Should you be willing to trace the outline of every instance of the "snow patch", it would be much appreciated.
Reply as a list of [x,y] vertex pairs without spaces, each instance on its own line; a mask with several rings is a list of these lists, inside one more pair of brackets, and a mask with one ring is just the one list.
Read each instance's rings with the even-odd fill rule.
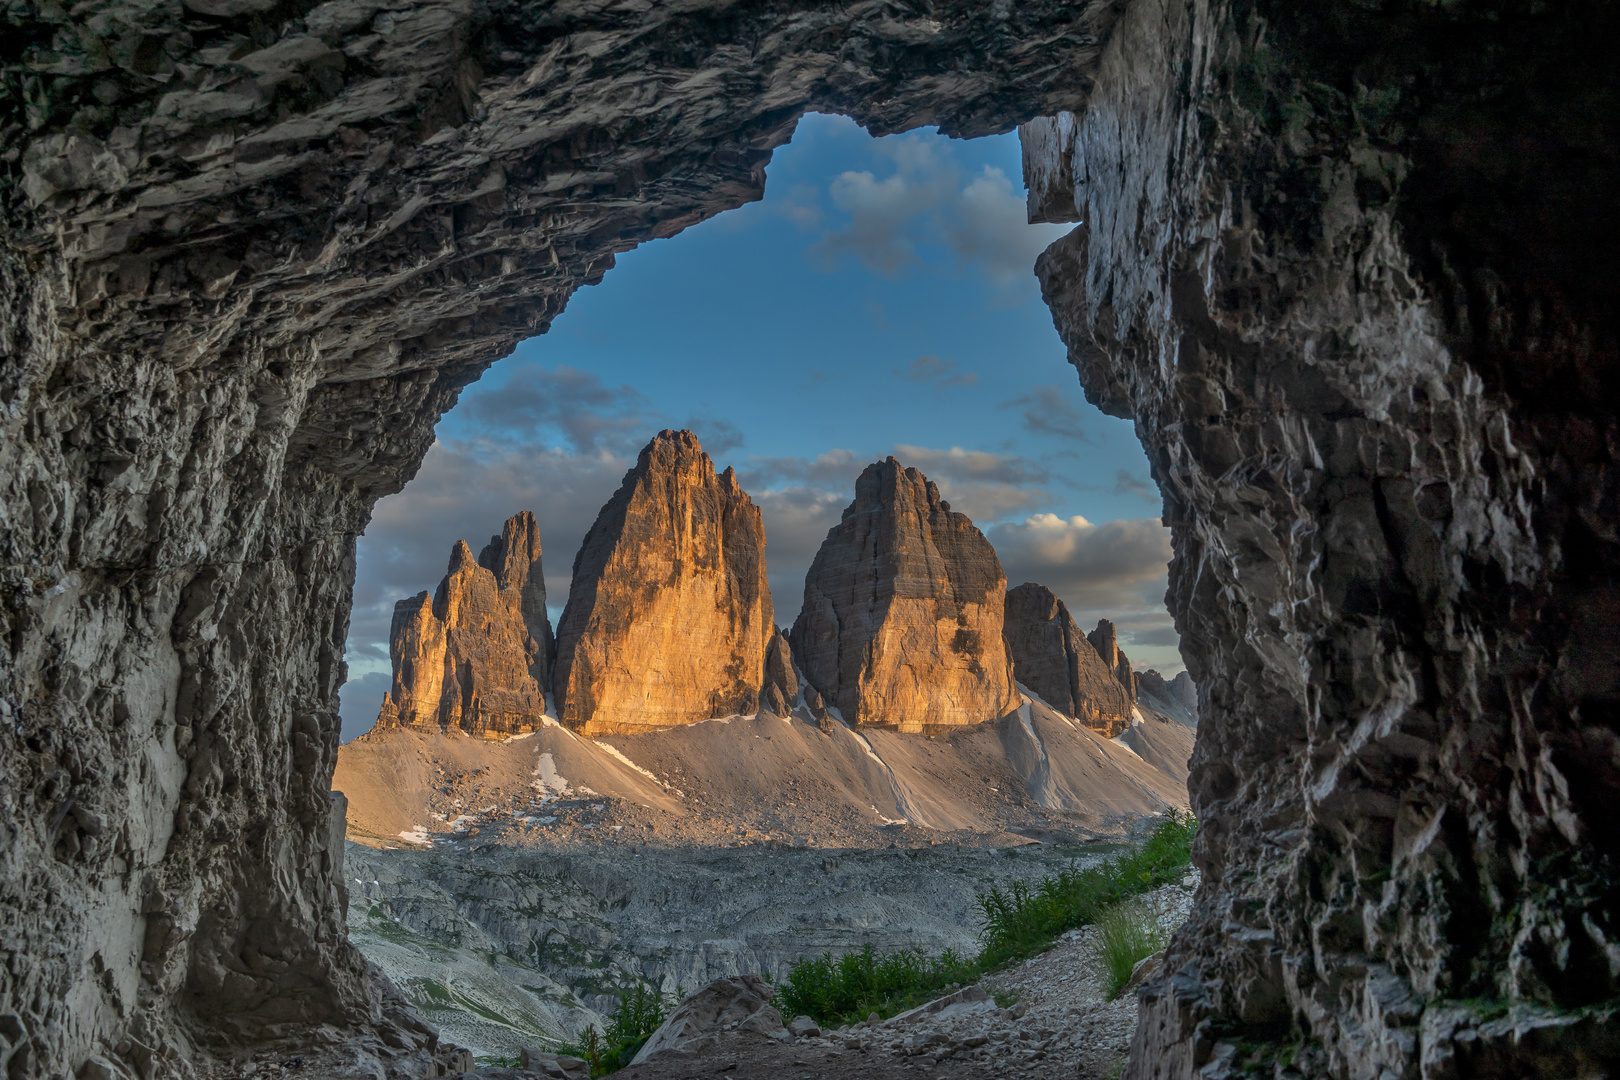
[[403,831],[398,834],[400,838],[410,843],[414,844],[431,846],[433,842],[428,835],[425,827],[421,825],[414,825],[410,831]]
[[554,759],[550,752],[543,752],[539,756],[534,772],[536,779],[531,785],[535,790],[554,795],[565,795],[568,791],[567,781],[557,771]]
[[598,740],[593,740],[597,746],[606,751],[620,762],[664,787],[669,787],[660,778],[650,771],[638,765],[615,747],[605,742]]

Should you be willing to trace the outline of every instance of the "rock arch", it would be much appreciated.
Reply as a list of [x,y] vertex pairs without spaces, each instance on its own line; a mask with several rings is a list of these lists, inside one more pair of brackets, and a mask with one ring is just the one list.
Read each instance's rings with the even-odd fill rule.
[[1614,836],[1603,811],[1620,778],[1616,304],[1616,12],[1606,3],[1206,0],[629,4],[443,0],[132,0],[97,8],[11,8],[0,91],[5,219],[0,255],[0,467],[5,645],[0,651],[0,1048],[12,1078],[76,1072],[93,1056],[149,1075],[176,1070],[197,1051],[328,1027],[430,1068],[409,1014],[377,990],[342,933],[341,845],[329,789],[355,541],[376,499],[404,485],[457,391],[611,267],[614,253],[759,196],[765,162],[807,107],[845,112],[880,133],[928,123],[969,136],[1024,123],[1032,214],[1085,223],[1041,259],[1042,285],[1089,396],[1138,424],[1177,543],[1170,595],[1207,717],[1193,779],[1204,886],[1136,1038],[1131,1076],[1237,1071],[1248,1054],[1286,1058],[1304,1073],[1436,1075],[1614,1061],[1615,1031],[1601,1004],[1620,995]]

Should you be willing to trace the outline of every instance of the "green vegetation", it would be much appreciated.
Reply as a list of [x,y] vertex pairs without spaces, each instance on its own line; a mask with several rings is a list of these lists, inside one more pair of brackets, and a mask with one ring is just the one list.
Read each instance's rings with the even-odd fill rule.
[[589,1063],[592,1077],[605,1076],[627,1066],[649,1037],[661,1026],[671,1007],[683,996],[679,988],[674,996],[665,995],[644,985],[639,985],[620,994],[619,1003],[604,1032],[599,1033],[594,1027],[588,1028],[576,1043],[555,1047],[554,1052],[578,1057]]
[[1106,909],[1097,920],[1100,937],[1100,951],[1107,977],[1107,996],[1109,1000],[1115,999],[1128,981],[1136,964],[1163,947],[1164,937],[1156,913],[1122,903]]
[[776,1003],[783,1016],[808,1015],[827,1027],[859,1021],[874,1011],[884,1018],[978,980],[981,976],[1046,949],[1063,931],[1099,921],[1122,900],[1180,879],[1190,861],[1190,847],[1197,825],[1190,815],[1172,814],[1141,846],[1087,869],[1072,867],[1032,885],[1020,881],[1004,891],[996,887],[979,897],[981,953],[970,961],[948,951],[935,960],[916,952],[881,954],[871,947],[836,958],[829,954],[796,963],[777,992]]

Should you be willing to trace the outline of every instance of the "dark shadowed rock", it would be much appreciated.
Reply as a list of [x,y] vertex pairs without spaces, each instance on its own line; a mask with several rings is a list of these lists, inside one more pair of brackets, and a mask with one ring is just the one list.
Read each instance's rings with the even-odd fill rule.
[[760,704],[779,716],[786,716],[790,713],[799,694],[799,684],[788,638],[778,628],[772,635],[766,652]]
[[692,432],[665,430],[650,442],[587,534],[575,562],[568,604],[559,623],[555,683],[560,721],[588,733],[649,730],[757,711],[768,645],[775,634],[764,552],[765,539],[759,510],[738,485],[732,468],[718,475]]
[[1115,679],[1125,690],[1130,701],[1136,701],[1137,692],[1135,672],[1123,650],[1119,648],[1114,624],[1108,619],[1099,620],[1097,627],[1086,637],[1105,667],[1112,672]]
[[1196,725],[1197,715],[1197,693],[1189,675],[1185,670],[1169,681],[1165,680],[1157,670],[1150,669],[1136,673],[1138,694],[1138,700],[1157,710],[1184,722]]
[[977,723],[1005,715],[1018,705],[1002,635],[1005,575],[993,548],[965,515],[951,511],[931,481],[892,458],[868,466],[857,480],[855,498],[819,549],[806,578],[804,606],[792,630],[793,654],[808,681],[847,722],[857,726],[894,726],[905,732]]
[[1042,584],[1025,583],[1007,592],[1003,634],[1016,679],[1055,708],[1112,738],[1133,721],[1130,697],[1082,634],[1063,601]]
[[499,737],[534,729],[544,713],[553,638],[546,612],[538,528],[532,513],[525,511],[510,518],[475,561],[465,540],[454,545],[448,571],[430,602],[426,591],[396,604],[389,639],[394,681],[379,712],[378,725],[455,727],[475,736]]

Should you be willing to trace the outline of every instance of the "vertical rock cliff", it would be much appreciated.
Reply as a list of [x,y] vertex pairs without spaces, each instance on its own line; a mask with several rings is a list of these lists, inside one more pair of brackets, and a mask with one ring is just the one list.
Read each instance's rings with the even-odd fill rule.
[[1131,697],[1074,622],[1065,604],[1048,587],[1033,583],[1025,583],[1007,592],[1003,635],[1016,680],[1040,696],[1047,704],[1111,738],[1132,723]]
[[1119,685],[1123,687],[1129,700],[1135,702],[1137,695],[1136,675],[1130,661],[1118,644],[1115,626],[1111,621],[1102,618],[1094,630],[1087,635],[1087,639],[1107,670],[1111,672]]
[[806,578],[804,605],[792,629],[792,652],[808,682],[851,725],[889,726],[908,732],[977,723],[1007,715],[1018,703],[1002,634],[1005,576],[994,549],[966,516],[951,510],[932,481],[891,458],[868,466],[857,479],[855,498],[819,549]]
[[453,547],[448,571],[430,602],[426,592],[396,603],[389,640],[394,684],[385,697],[377,722],[379,727],[432,725],[444,730],[456,727],[473,736],[499,737],[535,729],[545,709],[553,647],[545,596],[538,528],[532,513],[525,511],[510,518],[475,560],[465,540]]
[[1602,207],[1620,195],[1620,9],[1608,4],[1239,3],[1132,0],[1113,29],[1086,111],[1031,125],[1031,208],[1080,225],[1039,260],[1043,292],[1090,401],[1133,422],[1151,460],[1175,546],[1167,599],[1202,706],[1190,780],[1203,882],[1190,922],[1171,943],[1163,977],[1148,984],[1126,1078],[1263,1075],[1417,1077],[1598,1075],[1620,1068],[1620,841],[1611,806],[1620,784],[1620,667],[1614,662],[1620,575],[1620,311],[1616,301],[1620,216]]
[[767,651],[776,632],[764,556],[765,538],[759,510],[739,486],[731,468],[718,475],[692,432],[665,430],[650,442],[587,534],[575,561],[569,599],[558,628],[555,685],[561,721],[588,734],[656,729],[757,710]]

